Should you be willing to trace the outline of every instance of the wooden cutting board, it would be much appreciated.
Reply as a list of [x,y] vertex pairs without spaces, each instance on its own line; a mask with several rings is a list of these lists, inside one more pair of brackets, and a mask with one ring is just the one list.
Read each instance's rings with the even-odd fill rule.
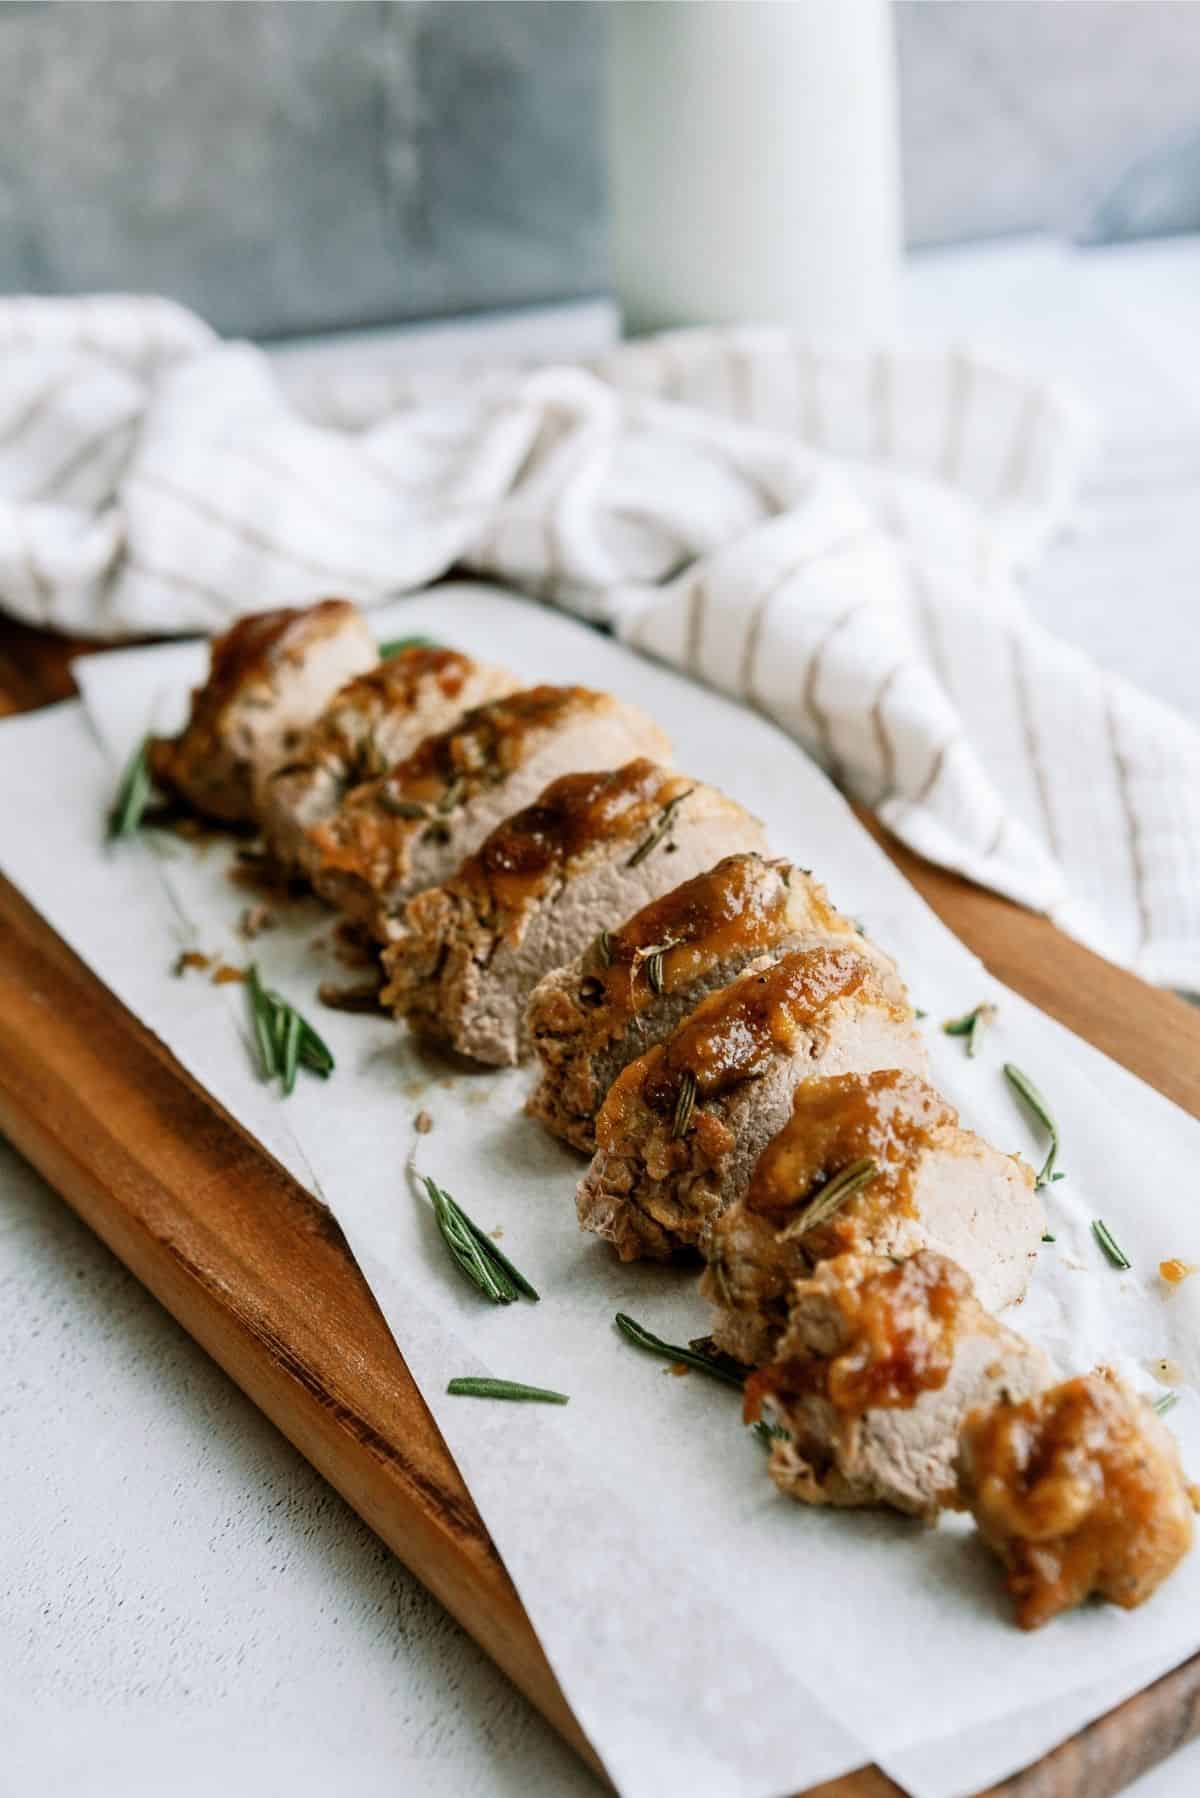
[[[130,1268],[442,1602],[591,1765],[599,1766],[560,1689],[474,1505],[336,1225],[91,974],[12,887],[0,880],[0,1128]],[[924,897],[998,977],[1200,1117],[1200,1011],[1127,975],[1056,932],[1047,922],[917,860],[864,820]],[[1200,1654],[993,1792],[997,1798],[1107,1798],[1200,1731]],[[0,713],[22,710],[70,693],[69,656],[82,647],[7,625],[0,628]],[[897,1798],[901,1788],[870,1766],[809,1792],[808,1798]]]

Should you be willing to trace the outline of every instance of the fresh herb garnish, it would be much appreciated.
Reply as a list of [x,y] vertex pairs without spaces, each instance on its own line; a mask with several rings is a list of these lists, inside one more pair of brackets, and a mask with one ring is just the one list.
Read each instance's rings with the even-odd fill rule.
[[697,1095],[697,1079],[694,1072],[689,1069],[684,1071],[681,1081],[672,1123],[672,1137],[680,1138],[685,1135],[690,1123]]
[[251,964],[247,971],[246,982],[252,1021],[263,1077],[268,1080],[281,1075],[285,1096],[293,1091],[298,1068],[302,1066],[324,1079],[335,1069],[334,1057],[323,1040],[299,1013],[277,992],[263,987],[256,964]]
[[1053,1171],[1059,1148],[1059,1139],[1057,1126],[1043,1097],[1026,1074],[1012,1063],[1005,1063],[1003,1069],[1005,1077],[1014,1091],[1049,1133],[1050,1145],[1046,1158],[1035,1180],[1035,1188],[1039,1189],[1064,1176]]
[[1173,1408],[1178,1402],[1178,1393],[1174,1391],[1168,1391],[1153,1402],[1153,1408],[1159,1416],[1163,1416]]
[[763,1448],[769,1452],[776,1440],[787,1439],[789,1432],[781,1426],[760,1419],[751,1426],[752,1433]]
[[784,1241],[804,1234],[828,1222],[848,1199],[872,1181],[878,1173],[878,1166],[874,1158],[864,1157],[849,1164],[829,1179],[797,1218],[793,1219],[779,1234],[779,1240]]
[[385,786],[379,791],[378,800],[381,808],[390,815],[409,820],[427,820],[430,815],[429,807],[423,803],[405,798],[392,792],[389,787]]
[[916,1021],[921,1021],[927,1018],[929,1014],[927,1010],[918,1007],[914,1009],[914,1017]]
[[1044,1232],[1041,1238],[1042,1243],[1048,1243],[1052,1244],[1056,1242],[1056,1236],[1048,1232]]
[[617,1312],[614,1321],[623,1335],[636,1346],[659,1357],[695,1368],[722,1382],[740,1389],[744,1384],[745,1373],[736,1370],[736,1365],[726,1358],[703,1353],[693,1348],[676,1345],[667,1342],[645,1329],[624,1312]]
[[1092,1225],[1093,1233],[1102,1250],[1113,1265],[1122,1270],[1128,1270],[1132,1265],[1116,1241],[1108,1227],[1101,1219],[1095,1219]]
[[386,660],[407,648],[436,648],[441,647],[436,641],[426,636],[414,635],[384,641],[378,645],[378,652],[381,660]]
[[626,868],[635,868],[654,850],[667,834],[673,824],[676,811],[695,789],[689,789],[667,802],[647,837],[637,846],[626,862]]
[[603,929],[599,932],[596,942],[596,954],[602,966],[606,968],[611,966],[613,958],[611,933],[607,929]]
[[961,1017],[945,1021],[942,1027],[943,1033],[949,1036],[966,1037],[966,1051],[969,1058],[975,1058],[979,1042],[987,1026],[996,1015],[997,1007],[991,1002],[983,1002]]
[[152,794],[153,785],[148,766],[148,746],[151,739],[147,735],[141,741],[127,763],[107,818],[107,837],[112,840],[133,836],[141,827],[145,811]]
[[678,938],[667,937],[662,942],[641,948],[636,952],[635,966],[645,963],[647,979],[652,990],[658,995],[664,991],[663,957],[669,950],[677,946]]
[[472,1221],[454,1199],[427,1175],[419,1175],[431,1202],[439,1230],[453,1259],[464,1275],[493,1303],[507,1305],[522,1295],[536,1303],[539,1299],[538,1292],[484,1231]]
[[466,778],[461,774],[455,776],[447,785],[437,803],[437,810],[439,814],[446,814],[453,810],[461,798],[466,788]]
[[537,1402],[561,1405],[569,1403],[569,1396],[552,1390],[501,1379],[481,1376],[463,1376],[451,1379],[447,1387],[447,1394],[525,1402]]

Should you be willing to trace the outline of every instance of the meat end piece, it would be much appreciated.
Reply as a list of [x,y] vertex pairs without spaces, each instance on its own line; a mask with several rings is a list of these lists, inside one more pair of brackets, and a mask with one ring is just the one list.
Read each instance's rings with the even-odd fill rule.
[[883,1504],[931,1523],[943,1505],[954,1501],[959,1429],[967,1412],[1006,1393],[1020,1401],[1048,1384],[1049,1370],[1044,1354],[993,1318],[977,1301],[968,1275],[952,1261],[927,1249],[905,1258],[848,1254],[822,1262],[809,1279],[793,1284],[786,1325],[773,1361],[750,1377],[746,1390],[746,1420],[763,1420],[774,1433],[768,1470],[780,1490],[803,1503],[855,1507]]
[[354,787],[334,812],[308,829],[305,853],[312,883],[323,897],[385,941],[403,929],[396,915],[410,895],[447,880],[505,818],[534,800],[550,780],[578,768],[614,768],[637,756],[669,761],[671,743],[647,716],[608,694],[579,687],[540,686],[521,690],[468,711],[454,726],[428,737],[385,776]]
[[262,793],[262,823],[270,848],[280,865],[305,871],[310,854],[306,833],[314,824],[333,813],[348,790],[366,781],[383,776],[393,765],[410,755],[428,735],[448,729],[469,709],[518,689],[516,677],[449,648],[416,645],[400,650],[340,688],[285,763],[272,774]]
[[924,1075],[927,1060],[909,1008],[888,990],[871,960],[850,946],[797,950],[704,1000],[667,1039],[627,1067],[614,1084],[596,1119],[596,1153],[576,1195],[580,1226],[612,1241],[622,1259],[667,1258],[682,1248],[704,1250],[716,1219],[743,1195],[762,1150],[790,1117],[795,1091],[802,1082],[852,1070],[897,1067]]
[[595,1149],[595,1116],[614,1081],[626,1066],[667,1037],[701,1001],[751,969],[763,968],[790,951],[822,944],[851,944],[875,966],[884,985],[901,1004],[907,999],[893,963],[832,905],[824,888],[792,863],[745,852],[731,855],[642,908],[599,943],[548,975],[535,987],[526,1016],[530,1043],[541,1064],[541,1076],[526,1109],[552,1133],[589,1154]]
[[909,1073],[890,1069],[805,1082],[796,1090],[791,1118],[761,1154],[745,1196],[721,1215],[712,1232],[702,1290],[718,1308],[712,1335],[721,1349],[754,1367],[771,1358],[786,1320],[790,1288],[820,1261],[849,1252],[904,1257],[929,1248],[962,1265],[986,1309],[997,1310],[1023,1296],[1037,1256],[1045,1221],[1031,1170],[1019,1158],[996,1151],[973,1133],[958,1127],[957,1113],[930,1085]]
[[295,751],[304,733],[344,682],[377,664],[377,645],[361,613],[350,601],[330,599],[309,607],[257,613],[242,618],[212,642],[210,672],[206,683],[193,691],[189,721],[178,738],[153,738],[148,749],[149,770],[158,786],[209,818],[234,823],[256,821],[264,783]]
[[450,880],[409,900],[396,923],[399,933],[384,952],[385,1000],[420,1033],[478,1061],[512,1066],[528,1048],[522,1025],[529,995],[542,974],[567,960],[613,922],[678,878],[710,865],[725,849],[762,844],[762,824],[716,790],[640,758],[617,770],[564,775],[546,787],[535,803],[499,825]]
[[1023,1399],[1010,1388],[989,1406],[972,1410],[960,1430],[957,1468],[960,1503],[971,1512],[982,1537],[1002,1559],[1019,1626],[1031,1630],[1094,1593],[1128,1610],[1146,1601],[1192,1547],[1195,1491],[1186,1481],[1173,1435],[1149,1405],[1112,1377],[1093,1372]]

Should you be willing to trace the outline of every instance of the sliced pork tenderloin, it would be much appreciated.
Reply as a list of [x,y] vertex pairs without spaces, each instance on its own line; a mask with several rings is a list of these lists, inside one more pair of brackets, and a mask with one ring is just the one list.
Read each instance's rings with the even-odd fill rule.
[[991,1404],[967,1415],[959,1435],[957,1470],[960,1504],[971,1512],[982,1537],[1003,1561],[1018,1624],[1029,1630],[1095,1594],[1129,1610],[1146,1601],[1192,1547],[1197,1489],[1187,1483],[1173,1435],[1151,1407],[1112,1376],[1097,1371],[1024,1398],[1010,1386]]
[[384,773],[413,752],[427,736],[448,728],[467,710],[517,689],[520,683],[505,670],[475,661],[457,651],[441,647],[413,645],[400,650],[340,688],[285,763],[272,774],[262,793],[262,822],[267,841],[277,861],[284,867],[305,869],[309,851],[306,832],[335,810],[347,790]]
[[797,948],[850,942],[872,961],[901,1002],[905,996],[893,963],[832,905],[823,887],[790,862],[745,852],[730,856],[651,902],[572,961],[545,976],[531,996],[527,1018],[528,1036],[543,1071],[526,1109],[551,1132],[590,1154],[595,1146],[595,1115],[620,1071],[666,1037],[700,1001],[752,968],[762,967]]
[[897,1067],[924,1074],[927,1060],[909,1007],[898,998],[870,959],[857,948],[826,946],[792,952],[705,999],[670,1036],[627,1067],[613,1085],[596,1119],[596,1153],[576,1195],[580,1225],[612,1241],[622,1259],[668,1258],[680,1248],[704,1249],[716,1219],[744,1193],[761,1152],[790,1116],[795,1090],[802,1082],[854,1069]]
[[791,1117],[760,1157],[745,1196],[723,1213],[712,1232],[702,1290],[718,1308],[712,1335],[722,1350],[755,1367],[770,1359],[785,1323],[791,1286],[819,1261],[848,1252],[901,1256],[929,1247],[962,1265],[984,1307],[995,1311],[1023,1296],[1037,1256],[1045,1219],[1031,1169],[1018,1158],[997,1151],[958,1124],[955,1110],[922,1079],[890,1069],[805,1082],[796,1090]]
[[403,929],[395,916],[411,894],[446,880],[505,818],[534,800],[551,779],[578,768],[613,768],[639,755],[666,762],[670,755],[670,742],[648,717],[607,694],[579,687],[540,686],[521,690],[468,711],[455,725],[428,738],[384,777],[354,787],[334,812],[308,829],[306,854],[312,884],[323,897],[384,940]]
[[152,738],[147,761],[156,785],[203,815],[227,823],[256,821],[261,791],[270,774],[291,756],[304,732],[345,682],[378,662],[377,645],[361,613],[350,601],[331,599],[309,606],[246,615],[212,641],[208,680],[192,692],[189,722],[177,738]]
[[422,1035],[492,1065],[513,1065],[528,1048],[522,1027],[528,998],[539,978],[675,879],[708,866],[726,849],[762,844],[762,825],[721,793],[642,758],[616,770],[565,775],[550,784],[533,804],[500,824],[448,882],[411,898],[395,922],[399,933],[384,952],[385,1001]]
[[746,1389],[746,1421],[763,1420],[774,1433],[768,1470],[780,1490],[806,1504],[842,1506],[885,1505],[932,1522],[942,1506],[954,1502],[959,1429],[968,1412],[1006,1393],[1020,1401],[1049,1384],[1046,1356],[983,1310],[963,1269],[929,1249],[905,1258],[847,1254],[821,1262],[809,1279],[793,1283],[785,1329],[772,1362],[749,1377]]

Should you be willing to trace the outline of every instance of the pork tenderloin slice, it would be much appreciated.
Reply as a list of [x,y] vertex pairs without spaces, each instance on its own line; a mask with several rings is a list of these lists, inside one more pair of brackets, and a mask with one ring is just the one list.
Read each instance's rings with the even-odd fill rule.
[[384,777],[354,787],[335,811],[307,831],[310,878],[321,895],[386,941],[401,929],[394,915],[412,894],[447,880],[503,819],[532,801],[553,778],[577,768],[613,768],[639,755],[668,761],[671,747],[661,730],[642,713],[607,694],[578,687],[540,686],[521,690],[468,711],[454,726],[431,736]]
[[412,753],[427,736],[450,727],[465,711],[517,689],[519,682],[505,670],[482,663],[450,648],[414,645],[400,650],[340,688],[286,761],[270,776],[263,793],[263,828],[275,858],[284,867],[306,869],[308,828],[334,811],[348,789],[380,775]]
[[178,738],[152,738],[148,750],[149,769],[157,785],[204,815],[226,823],[256,821],[262,789],[270,774],[290,757],[305,731],[341,685],[378,662],[377,646],[364,618],[350,601],[332,599],[307,607],[248,614],[212,641],[209,678],[192,693],[189,721]]
[[[602,955],[596,945],[544,978],[533,991],[527,1014],[528,1037],[542,1069],[526,1109],[551,1132],[590,1154],[595,1148],[595,1116],[611,1085],[624,1068],[670,1034],[701,1001],[747,971],[766,966],[793,949],[850,942],[875,965],[886,988],[902,1003],[907,999],[893,963],[832,905],[824,888],[807,873],[784,860],[769,860],[757,852],[731,855],[642,908],[610,934]],[[662,950],[652,967],[648,949]]]
[[532,805],[501,824],[449,881],[409,900],[398,920],[399,934],[384,952],[385,1000],[423,1036],[492,1065],[513,1065],[528,1048],[522,1028],[528,995],[546,969],[560,965],[605,928],[676,879],[708,866],[727,848],[763,842],[762,824],[715,790],[640,758],[617,770],[565,775],[550,784]]
[[810,1278],[793,1284],[787,1324],[773,1361],[750,1377],[746,1391],[747,1420],[762,1419],[775,1432],[768,1471],[781,1491],[806,1504],[842,1506],[885,1505],[932,1523],[941,1507],[955,1502],[955,1467],[960,1426],[969,1411],[1006,1393],[1020,1401],[1049,1383],[1046,1356],[987,1313],[976,1298],[968,1275],[952,1261],[927,1249],[904,1258],[847,1253],[820,1263]]
[[666,1040],[629,1065],[616,1080],[596,1119],[596,1153],[576,1195],[580,1226],[612,1241],[621,1259],[668,1258],[678,1249],[704,1249],[716,1219],[744,1193],[763,1148],[790,1117],[795,1091],[802,1082],[856,1069],[899,1067],[924,1075],[927,1060],[909,1008],[890,993],[872,962],[857,948],[824,946],[790,953],[704,1000]]
[[1094,1593],[1128,1610],[1145,1602],[1191,1548],[1197,1492],[1186,1480],[1173,1436],[1151,1406],[1110,1375],[1096,1371],[1025,1398],[1010,1388],[993,1403],[969,1413],[959,1431],[957,1467],[959,1502],[972,1513],[981,1535],[1003,1562],[1019,1626],[1033,1629]]
[[[959,1263],[972,1279],[979,1301],[995,1311],[1023,1296],[1038,1253],[1045,1220],[1030,1168],[1018,1158],[997,1151],[958,1124],[956,1111],[922,1079],[891,1069],[804,1082],[795,1093],[791,1118],[763,1151],[745,1195],[719,1218],[711,1235],[702,1290],[718,1308],[712,1335],[722,1350],[755,1367],[770,1359],[784,1326],[791,1285],[824,1259],[850,1252],[904,1256],[927,1247]],[[833,1179],[869,1161],[877,1172],[822,1220],[820,1197]]]

